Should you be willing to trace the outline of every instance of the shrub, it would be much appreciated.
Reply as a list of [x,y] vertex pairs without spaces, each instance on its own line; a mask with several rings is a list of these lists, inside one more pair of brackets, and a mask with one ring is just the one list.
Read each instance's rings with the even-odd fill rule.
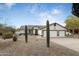
[[11,32],[5,32],[7,33],[3,33],[2,36],[4,39],[12,38],[13,37],[13,33]]
[[17,42],[17,37],[15,35],[13,38],[14,43],[16,40]]

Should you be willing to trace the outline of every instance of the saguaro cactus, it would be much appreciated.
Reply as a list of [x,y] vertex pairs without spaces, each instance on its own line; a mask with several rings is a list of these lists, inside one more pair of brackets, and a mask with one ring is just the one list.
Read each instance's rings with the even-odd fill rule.
[[47,47],[50,47],[50,30],[49,25],[49,21],[47,19],[46,26],[47,24],[46,28],[47,36],[46,35],[47,41]]
[[28,41],[28,37],[27,30],[27,26],[25,26],[25,40],[26,44]]

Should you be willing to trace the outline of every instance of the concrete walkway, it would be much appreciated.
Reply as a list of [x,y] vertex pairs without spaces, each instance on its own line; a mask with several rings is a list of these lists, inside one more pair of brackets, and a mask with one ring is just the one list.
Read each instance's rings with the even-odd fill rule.
[[77,38],[51,38],[51,41],[56,43],[57,44],[61,45],[65,47],[73,50],[79,52],[79,39]]

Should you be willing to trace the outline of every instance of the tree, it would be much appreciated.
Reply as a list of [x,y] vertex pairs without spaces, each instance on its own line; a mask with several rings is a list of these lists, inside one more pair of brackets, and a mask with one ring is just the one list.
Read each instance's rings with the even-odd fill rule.
[[0,24],[0,28],[4,27],[3,26],[3,24]]
[[79,17],[79,3],[73,3],[72,6],[72,14],[78,17]]
[[79,18],[75,16],[69,16],[65,22],[66,26],[66,28],[67,28],[73,31],[73,35],[74,33],[75,28],[76,29],[79,30]]
[[14,33],[15,33],[15,29],[9,26],[8,26],[6,27],[5,28],[5,29]]

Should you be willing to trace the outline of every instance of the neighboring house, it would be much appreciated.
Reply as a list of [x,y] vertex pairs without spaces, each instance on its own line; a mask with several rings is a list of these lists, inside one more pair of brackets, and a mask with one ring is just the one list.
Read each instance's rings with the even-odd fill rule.
[[[41,30],[39,29],[44,27],[45,26],[37,25],[27,25],[27,28],[28,32],[27,30],[28,34],[33,35],[41,35],[41,31],[40,33]],[[21,26],[20,28],[21,30],[25,30],[25,26]]]
[[45,26],[35,25],[33,27],[33,34],[36,35],[41,35],[41,30],[39,29],[44,27]]
[[[57,23],[53,23],[49,25],[50,31],[50,37],[65,37],[66,35],[66,33],[67,29],[63,26]],[[41,27],[42,32],[42,36],[45,37],[46,37],[46,27],[42,28]]]

